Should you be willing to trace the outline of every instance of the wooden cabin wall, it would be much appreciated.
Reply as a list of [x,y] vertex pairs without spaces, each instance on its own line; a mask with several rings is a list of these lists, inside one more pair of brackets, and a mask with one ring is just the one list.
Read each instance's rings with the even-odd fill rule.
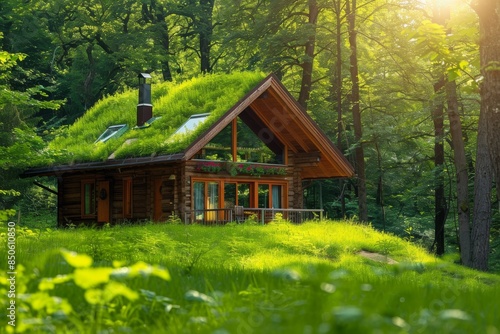
[[288,169],[288,175],[291,175],[291,180],[289,183],[289,189],[288,193],[289,207],[292,208],[299,209],[303,208],[303,201],[302,174],[302,169],[294,163],[294,156],[293,152],[288,152],[288,165],[290,166]]
[[178,191],[179,198],[178,205],[178,209],[181,215],[180,218],[184,220],[184,216],[185,212],[192,210],[191,189],[191,177],[195,171],[194,168],[195,168],[193,163],[183,162],[180,168],[179,172],[180,178],[179,176]]
[[81,189],[82,181],[89,179],[96,179],[97,175],[93,174],[84,174],[86,175],[66,176],[61,177],[58,183],[59,200],[58,207],[58,226],[66,226],[70,224],[74,224],[78,225],[83,223],[86,224],[90,224],[96,221],[96,219],[88,219],[82,218],[81,211],[82,211],[81,204]]
[[[81,189],[83,180],[94,180],[96,184],[100,181],[108,180],[110,184],[110,223],[120,223],[128,221],[153,220],[164,221],[175,215],[183,220],[185,212],[192,210],[191,185],[191,178],[212,178],[217,179],[246,180],[250,179],[257,180],[283,181],[287,183],[287,196],[285,205],[289,208],[303,208],[303,202],[301,168],[293,165],[293,155],[290,155],[286,176],[251,176],[247,175],[237,176],[222,173],[214,174],[200,172],[196,170],[196,161],[191,161],[155,167],[124,168],[93,173],[66,175],[59,179],[59,204],[58,221],[61,226],[70,223],[78,224],[82,223],[91,224],[96,223],[97,217],[83,219],[81,215],[82,207]],[[124,190],[123,186],[125,178],[130,178],[132,182],[132,217],[124,217],[123,210]]]
[[[155,191],[158,190],[161,197],[159,202],[161,213],[160,220],[167,220],[172,214],[179,215],[178,209],[179,195],[176,181],[180,177],[176,174],[179,169],[172,166],[165,167],[124,169],[95,173],[64,175],[59,178],[58,187],[59,191],[58,200],[58,225],[63,226],[70,224],[94,224],[97,220],[97,216],[90,218],[82,218],[82,181],[87,180],[92,180],[96,183],[106,180],[110,182],[110,223],[120,223],[128,221],[151,220],[155,217]],[[123,209],[124,189],[123,185],[126,178],[130,178],[132,182],[132,217],[124,217]],[[156,189],[154,185],[161,185],[161,189]]]
[[80,200],[80,194],[81,188],[79,181],[61,177],[58,180],[58,226],[65,226],[69,223],[73,222],[73,219],[79,219],[81,215]]

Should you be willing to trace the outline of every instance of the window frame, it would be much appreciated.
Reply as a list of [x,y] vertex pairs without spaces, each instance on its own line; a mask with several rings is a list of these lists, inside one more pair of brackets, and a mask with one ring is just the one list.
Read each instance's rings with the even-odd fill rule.
[[122,196],[122,210],[123,218],[132,218],[133,216],[133,178],[131,177],[125,177],[122,181],[123,192]]
[[[194,186],[196,182],[204,182],[204,188],[205,196],[207,196],[208,184],[212,182],[218,182],[218,209],[225,209],[225,185],[228,184],[236,184],[236,190],[239,184],[249,184],[250,190],[250,208],[258,208],[258,193],[259,185],[267,185],[269,189],[269,193],[272,194],[273,186],[281,186],[281,208],[288,208],[288,181],[284,180],[260,180],[244,178],[240,179],[232,178],[209,178],[191,177],[191,190],[192,202],[191,206],[192,210],[195,210],[195,193]],[[267,208],[273,208],[272,196],[268,196]],[[235,205],[239,205],[237,195]],[[205,205],[203,210],[207,210],[206,205]]]
[[[97,212],[96,179],[82,179],[81,182],[81,202],[80,200],[81,208],[81,218],[96,218]],[[90,187],[90,194],[88,194],[87,189],[87,185],[91,186]],[[90,204],[89,202],[87,206],[87,200],[90,200]],[[87,213],[87,207],[90,209]]]

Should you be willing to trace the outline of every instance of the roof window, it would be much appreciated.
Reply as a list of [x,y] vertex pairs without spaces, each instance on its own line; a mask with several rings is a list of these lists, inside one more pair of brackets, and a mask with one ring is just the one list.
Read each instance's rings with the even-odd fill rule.
[[203,123],[210,114],[211,113],[206,113],[202,114],[196,114],[191,116],[184,124],[180,126],[174,134],[174,135],[181,134],[185,134],[196,129],[201,123]]
[[108,127],[98,138],[94,143],[103,142],[103,143],[112,138],[116,138],[120,137],[123,133],[127,131],[129,125],[125,124],[120,124],[118,125],[113,125]]
[[144,129],[150,127],[153,122],[162,118],[162,116],[157,116],[159,117],[153,117],[146,121],[143,125],[139,126],[134,126],[133,129]]

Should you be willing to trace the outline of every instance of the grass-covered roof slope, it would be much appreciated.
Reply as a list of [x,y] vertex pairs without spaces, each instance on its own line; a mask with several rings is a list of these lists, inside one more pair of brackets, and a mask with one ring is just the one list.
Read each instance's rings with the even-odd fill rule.
[[[153,117],[162,117],[144,129],[133,129],[136,124],[136,114],[138,99],[138,89],[131,89],[123,93],[105,98],[97,103],[72,125],[64,133],[49,144],[49,150],[57,155],[56,164],[63,164],[83,162],[103,161],[107,159],[113,154],[114,158],[119,159],[157,155],[166,155],[181,152],[201,134],[205,131],[242,98],[264,78],[264,73],[243,72],[231,74],[204,75],[178,84],[166,82],[152,85]],[[202,113],[211,113],[204,123],[188,134],[171,136],[190,116]],[[121,137],[111,139],[103,143],[93,143],[110,125],[127,124],[129,128]]]

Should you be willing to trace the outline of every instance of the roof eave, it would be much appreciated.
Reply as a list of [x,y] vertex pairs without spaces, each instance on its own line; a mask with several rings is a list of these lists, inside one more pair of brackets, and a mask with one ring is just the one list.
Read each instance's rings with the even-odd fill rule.
[[184,154],[182,153],[175,154],[149,157],[144,157],[121,159],[109,159],[105,161],[97,162],[91,162],[63,165],[59,165],[50,167],[34,168],[28,169],[21,174],[21,178],[25,178],[39,176],[57,176],[68,173],[90,172],[95,171],[113,169],[132,167],[155,164],[173,163],[181,161]]

